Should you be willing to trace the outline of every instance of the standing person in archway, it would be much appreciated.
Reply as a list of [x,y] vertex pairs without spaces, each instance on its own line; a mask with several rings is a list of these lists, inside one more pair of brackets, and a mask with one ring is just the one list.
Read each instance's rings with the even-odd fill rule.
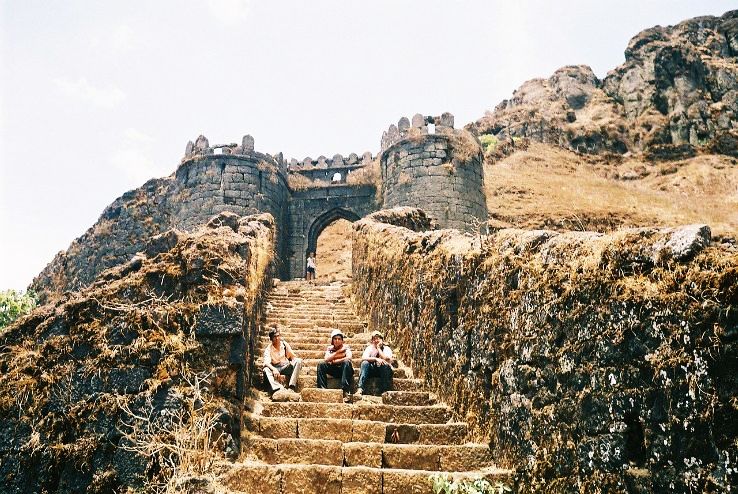
[[311,281],[315,280],[316,265],[315,258],[315,253],[309,253],[306,264],[306,280]]

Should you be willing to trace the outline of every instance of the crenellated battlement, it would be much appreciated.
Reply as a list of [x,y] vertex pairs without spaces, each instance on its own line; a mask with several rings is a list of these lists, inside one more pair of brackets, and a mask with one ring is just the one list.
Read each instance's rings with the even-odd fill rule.
[[336,154],[331,158],[321,156],[316,159],[307,157],[300,161],[292,158],[287,165],[289,174],[295,174],[300,175],[314,182],[323,186],[329,184],[346,183],[349,175],[370,165],[375,158],[372,153],[367,151],[360,156],[355,153],[351,153],[346,159],[340,154]]
[[393,124],[382,135],[380,146],[382,152],[400,141],[413,136],[419,136],[437,133],[440,134],[453,132],[454,128],[454,117],[451,113],[445,112],[440,116],[424,116],[421,114],[415,114],[410,121],[407,117],[403,117],[399,120],[397,125]]
[[348,157],[344,158],[341,154],[335,154],[331,159],[321,155],[316,159],[309,157],[299,160],[293,158],[289,161],[288,166],[290,171],[309,171],[317,169],[325,170],[329,169],[354,168],[369,165],[374,158],[371,152],[367,151],[360,155],[352,152]]
[[242,215],[269,211],[277,220],[277,247],[283,277],[301,276],[307,250],[316,248],[315,241],[323,226],[338,217],[354,220],[379,209],[400,206],[420,207],[435,219],[440,227],[468,230],[488,217],[483,188],[482,148],[476,138],[463,129],[454,129],[454,116],[447,112],[439,116],[415,115],[411,118],[403,117],[383,133],[379,152],[351,153],[347,156],[341,155],[284,159],[283,153],[270,154],[256,151],[254,137],[246,134],[239,143],[211,144],[204,134],[187,143],[184,156],[175,175],[179,208],[178,226],[192,229],[208,215],[228,210]]

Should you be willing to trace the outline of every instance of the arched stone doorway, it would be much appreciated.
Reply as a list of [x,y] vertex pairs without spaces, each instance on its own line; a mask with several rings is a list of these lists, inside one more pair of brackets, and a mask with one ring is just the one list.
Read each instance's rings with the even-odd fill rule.
[[372,185],[354,185],[337,184],[326,187],[314,188],[297,191],[293,191],[289,207],[289,239],[288,252],[289,278],[301,278],[305,276],[306,253],[317,250],[318,238],[326,227],[337,220],[342,219],[353,222],[369,214],[378,210],[376,188]]
[[315,219],[311,225],[308,232],[307,247],[305,255],[310,252],[316,252],[317,248],[318,238],[323,230],[330,224],[339,219],[344,219],[353,222],[361,218],[356,213],[339,207],[330,210]]

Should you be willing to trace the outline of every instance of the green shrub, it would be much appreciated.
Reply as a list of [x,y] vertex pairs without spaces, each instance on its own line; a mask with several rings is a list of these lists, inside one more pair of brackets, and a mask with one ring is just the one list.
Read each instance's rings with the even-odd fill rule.
[[25,293],[10,289],[12,290],[0,291],[0,328],[7,326],[21,316],[26,314],[36,307],[38,301],[36,295],[32,292]]
[[493,135],[487,134],[479,136],[479,138],[485,153],[490,152],[495,150],[498,144],[498,139]]
[[472,479],[452,480],[450,476],[440,473],[431,475],[429,478],[432,484],[434,494],[503,494],[513,490],[502,482],[496,482],[493,484],[486,479],[482,478]]

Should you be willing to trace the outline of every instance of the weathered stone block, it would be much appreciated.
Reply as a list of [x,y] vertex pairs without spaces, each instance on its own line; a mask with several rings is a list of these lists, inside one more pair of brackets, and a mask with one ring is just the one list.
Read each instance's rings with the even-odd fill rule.
[[342,445],[341,441],[331,440],[280,439],[278,442],[278,457],[280,463],[309,464],[332,465],[342,466],[344,457]]
[[335,466],[309,465],[296,465],[283,469],[282,493],[309,494],[341,494],[341,467]]
[[196,316],[196,322],[195,331],[198,336],[208,335],[213,336],[237,335],[242,333],[242,327],[243,305],[235,302],[233,306],[219,305],[205,305]]
[[428,494],[431,490],[431,485],[426,472],[417,472],[406,470],[383,470],[383,494]]
[[374,469],[363,467],[344,467],[342,470],[342,479],[341,494],[382,494],[382,474],[381,470]]
[[438,447],[427,445],[385,444],[383,448],[383,468],[437,471],[440,467],[439,451]]
[[281,418],[259,417],[259,433],[264,437],[276,439],[285,438],[297,438],[297,419],[291,418]]
[[340,441],[347,442],[352,440],[352,420],[348,419],[300,419],[298,422],[298,433],[300,438],[311,439],[324,439],[329,437]]
[[344,461],[346,466],[361,466],[377,468],[381,468],[382,464],[382,445],[374,443],[358,443],[348,443],[344,444]]

